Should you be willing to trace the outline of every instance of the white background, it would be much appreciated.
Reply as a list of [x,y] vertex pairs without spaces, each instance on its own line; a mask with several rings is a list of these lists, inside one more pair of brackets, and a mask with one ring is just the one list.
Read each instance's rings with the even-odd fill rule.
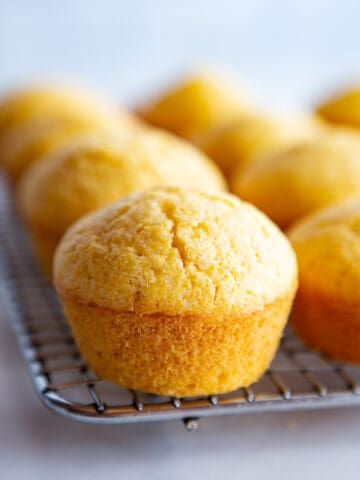
[[[312,104],[320,94],[336,85],[360,77],[360,4],[359,0],[247,1],[132,1],[0,0],[0,90],[36,79],[73,78],[87,82],[108,91],[128,105],[191,66],[217,64],[235,70],[265,104],[278,108],[305,107]],[[198,433],[188,434],[180,422],[122,426],[90,426],[67,421],[49,412],[38,402],[10,331],[0,312],[0,479],[130,479],[224,478],[315,479],[360,478],[360,409],[256,415],[202,420]]]
[[356,0],[304,0],[300,1],[278,0],[196,0],[176,2],[169,0],[50,0],[0,0],[0,87],[7,87],[37,78],[75,77],[118,95],[126,102],[143,95],[187,69],[199,65],[216,64],[235,70],[266,103],[301,106],[317,98],[318,93],[343,81],[348,82],[359,74],[360,20],[360,2]]

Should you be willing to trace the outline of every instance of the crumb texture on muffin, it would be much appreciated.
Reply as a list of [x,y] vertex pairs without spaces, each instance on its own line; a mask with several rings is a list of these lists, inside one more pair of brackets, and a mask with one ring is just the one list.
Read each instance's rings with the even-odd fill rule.
[[179,397],[215,394],[231,391],[241,386],[245,387],[259,379],[271,361],[278,345],[289,312],[294,290],[290,288],[287,294],[268,305],[264,309],[247,314],[238,313],[234,316],[210,315],[185,315],[171,316],[159,314],[139,315],[132,312],[123,313],[117,312],[93,305],[81,304],[68,298],[65,303],[65,312],[71,323],[74,335],[79,347],[87,362],[98,375],[111,381],[131,388],[148,392]]
[[240,386],[246,386],[259,378],[269,364],[275,352],[290,309],[297,283],[297,268],[294,254],[285,236],[259,211],[229,194],[207,193],[169,187],[156,189],[131,196],[91,214],[80,220],[66,233],[56,252],[54,272],[55,283],[82,354],[93,370],[105,378],[129,387],[166,395],[185,396],[225,392]]
[[[118,311],[126,312],[176,314],[203,314],[214,312],[234,313],[240,308],[246,312],[260,308],[274,300],[273,292],[286,293],[289,280],[294,273],[294,256],[285,239],[276,228],[265,216],[250,205],[242,203],[230,195],[193,192],[186,190],[168,188],[156,190],[121,201],[82,219],[67,233],[60,247],[55,264],[58,287],[76,296],[79,302],[92,303]],[[279,250],[283,256],[279,260]]]

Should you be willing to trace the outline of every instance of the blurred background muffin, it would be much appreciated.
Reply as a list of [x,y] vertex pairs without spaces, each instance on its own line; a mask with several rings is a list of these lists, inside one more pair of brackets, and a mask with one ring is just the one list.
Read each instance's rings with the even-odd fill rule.
[[324,126],[316,116],[285,117],[277,117],[269,115],[252,113],[243,115],[210,129],[197,139],[197,145],[215,161],[228,177],[234,168],[238,172],[256,157],[268,154],[295,143],[321,134]]
[[46,158],[36,163],[24,173],[17,190],[20,209],[31,230],[39,258],[45,272],[50,276],[53,252],[59,240],[65,231],[72,223],[83,215],[134,191],[141,191],[158,185],[177,185],[202,190],[216,191],[226,189],[225,181],[215,164],[193,146],[167,132],[153,129],[148,129],[126,138],[116,136],[94,135],[77,140],[64,147],[54,151],[51,158]]
[[337,94],[335,94],[322,102],[317,108],[317,113],[330,123],[348,126],[360,129],[360,84],[357,84]]
[[231,190],[243,199],[252,203],[262,210],[276,223],[283,229],[303,216],[329,204],[353,196],[360,195],[360,136],[356,131],[340,130],[329,130],[328,134],[323,134],[320,138],[295,145],[272,155],[258,158],[244,169],[234,170],[230,182]]
[[142,119],[152,125],[169,130],[178,135],[190,139],[195,137],[211,127],[233,118],[248,109],[248,100],[243,99],[243,94],[234,81],[214,72],[205,72],[186,77],[151,101],[151,100],[139,107],[138,114]]
[[360,363],[360,302],[358,293],[360,288],[360,197],[323,209],[295,224],[289,231],[289,237],[298,257],[300,284],[291,318],[296,331],[310,347],[320,350],[338,359]]
[[25,169],[32,163],[45,154],[52,148],[76,135],[88,132],[125,132],[135,129],[138,123],[131,114],[107,101],[94,93],[72,87],[39,87],[41,86],[17,91],[4,97],[0,104],[0,164],[10,178],[12,182],[16,183]]

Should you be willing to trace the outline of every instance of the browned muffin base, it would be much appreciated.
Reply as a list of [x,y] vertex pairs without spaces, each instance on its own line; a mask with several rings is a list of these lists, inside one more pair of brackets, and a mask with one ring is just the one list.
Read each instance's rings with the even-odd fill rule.
[[202,317],[189,316],[141,315],[130,312],[125,313],[116,312],[94,305],[84,305],[69,297],[63,298],[66,314],[81,352],[90,367],[100,376],[115,383],[152,393],[181,397],[185,396],[204,395],[227,392],[241,386],[245,387],[258,379],[264,372],[273,358],[289,313],[293,292],[292,287],[288,294],[262,309],[247,315]]
[[354,362],[360,362],[360,303],[351,305],[343,301],[339,298],[330,298],[324,294],[319,292],[301,287],[298,292],[291,316],[292,323],[296,331],[310,347],[324,352],[337,359]]

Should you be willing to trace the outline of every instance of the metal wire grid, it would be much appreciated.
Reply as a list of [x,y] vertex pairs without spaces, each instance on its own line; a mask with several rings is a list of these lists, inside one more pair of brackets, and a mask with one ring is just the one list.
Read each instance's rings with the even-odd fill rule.
[[77,349],[52,286],[45,282],[38,270],[30,248],[28,240],[7,192],[4,181],[0,179],[0,290],[7,316],[14,329],[21,350],[29,368],[36,391],[48,407],[66,417],[85,422],[102,423],[120,423],[181,418],[190,430],[196,429],[198,417],[232,414],[269,410],[284,410],[314,408],[360,404],[360,367],[333,361],[308,349],[288,330],[282,340],[280,348],[270,368],[260,381],[248,388],[242,388],[228,394],[179,399],[146,394],[117,386],[98,378],[86,365]]

